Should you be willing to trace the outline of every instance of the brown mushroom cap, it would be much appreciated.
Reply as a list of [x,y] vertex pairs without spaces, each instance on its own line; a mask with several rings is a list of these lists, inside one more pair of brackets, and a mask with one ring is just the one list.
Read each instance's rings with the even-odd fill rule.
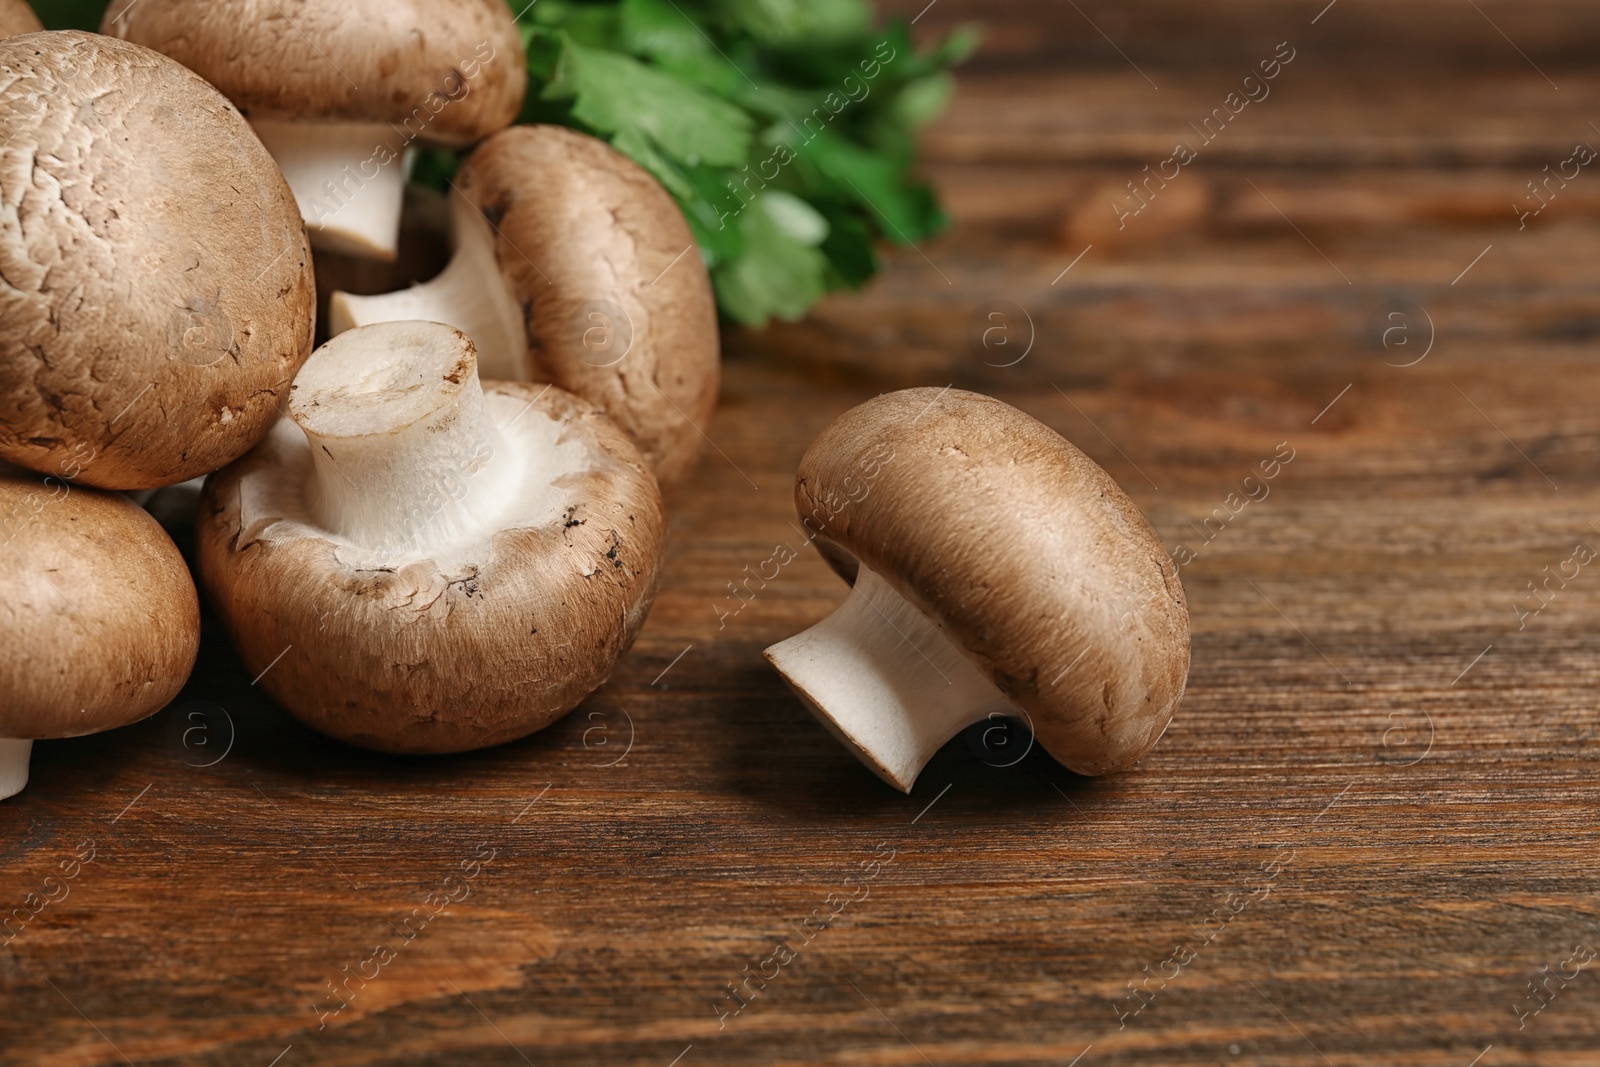
[[[503,429],[512,421],[553,441],[586,456],[582,466],[552,483],[565,499],[552,513],[501,529],[464,557],[374,561],[331,534],[289,514],[313,468],[309,444],[287,421],[249,456],[207,480],[198,528],[198,552],[204,583],[246,664],[272,696],[308,725],[352,744],[395,753],[449,753],[497,744],[537,731],[567,712],[602,682],[639,633],[654,595],[666,524],[660,494],[636,449],[604,413],[558,388],[518,383],[490,383],[483,390]],[[293,488],[276,502],[260,488],[266,480]]]
[[310,350],[315,302],[310,256],[297,206],[271,158],[234,107],[197,76],[161,54],[107,37],[68,31],[0,41],[0,395],[0,458],[99,487],[141,490],[180,482],[216,469],[249,449],[274,418],[280,397]]
[[0,0],[0,39],[41,31],[44,27],[26,0]]
[[200,633],[199,604],[193,580],[177,548],[153,518],[124,496],[75,487],[0,464],[0,630],[7,651],[0,659],[0,737],[26,739],[69,737],[101,732],[145,718],[168,704],[184,686],[197,656]]
[[103,16],[102,31],[164,52],[211,82],[253,120],[265,119],[403,124],[423,109],[427,141],[456,147],[468,145],[513,122],[522,104],[528,75],[519,32],[506,0],[116,0]]
[[[523,311],[529,345],[528,374],[532,380],[552,382],[603,408],[633,438],[665,488],[683,481],[704,446],[702,433],[715,406],[719,387],[719,338],[714,295],[692,233],[672,197],[646,171],[602,141],[560,126],[521,126],[489,137],[466,161],[455,183],[498,229],[496,254],[501,270]],[[585,343],[603,336],[602,346]]]
[[965,391],[924,388],[888,393],[846,412],[813,443],[801,462],[795,491],[799,514],[836,570],[853,580],[852,560],[862,562],[929,618],[1008,699],[1028,713],[1037,739],[1056,759],[1078,773],[1101,774],[1126,768],[1143,756],[1161,736],[1183,694],[1190,661],[1186,599],[1171,560],[1146,518],[1103,469],[1049,427],[1001,401]]

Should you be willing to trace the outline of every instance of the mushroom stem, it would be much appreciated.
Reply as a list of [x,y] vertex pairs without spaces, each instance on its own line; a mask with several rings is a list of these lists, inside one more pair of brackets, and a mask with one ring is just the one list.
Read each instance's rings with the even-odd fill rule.
[[[306,503],[323,527],[376,554],[431,553],[490,531],[514,498],[527,461],[507,446],[488,410],[470,343],[463,337],[427,323],[397,323],[385,328],[353,332],[325,345],[309,359],[292,388],[290,413],[311,445],[314,466],[306,486]],[[443,332],[459,344],[439,343]]]
[[0,738],[0,800],[14,796],[21,792],[28,782],[30,757],[33,743],[32,739],[18,739]]
[[392,261],[396,257],[403,192],[413,153],[409,148],[396,148],[397,131],[388,124],[256,120],[252,124],[258,136],[278,164],[298,204],[313,245],[322,250]]
[[329,308],[329,334],[336,335],[359,326],[391,321],[420,320],[441,322],[461,330],[475,342],[481,374],[491,380],[525,381],[527,342],[522,312],[499,268],[496,256],[496,236],[482,212],[457,192],[452,192],[449,203],[454,254],[444,270],[432,280],[406,289],[375,296],[359,296],[340,291],[331,294]]
[[765,655],[814,714],[870,768],[891,785],[908,793],[921,769],[943,745],[963,729],[995,713],[1015,715],[1016,708],[943,633],[939,626],[863,564],[851,593],[842,606],[818,624],[766,650]]

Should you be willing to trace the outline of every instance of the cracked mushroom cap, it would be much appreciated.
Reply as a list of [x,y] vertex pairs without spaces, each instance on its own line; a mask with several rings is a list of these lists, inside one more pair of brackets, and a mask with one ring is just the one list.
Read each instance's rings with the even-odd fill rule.
[[41,31],[44,27],[26,0],[0,0],[0,39]]
[[101,732],[148,717],[167,705],[183,688],[197,657],[200,632],[199,604],[193,580],[176,546],[153,518],[123,495],[78,488],[0,463],[0,589],[0,637],[8,650],[0,660],[0,737],[22,739],[73,737]]
[[1027,712],[1036,738],[1055,759],[1080,774],[1101,774],[1128,768],[1157,742],[1182,697],[1189,667],[1189,627],[1185,596],[1172,561],[1143,514],[1103,469],[1049,427],[999,400],[962,390],[923,388],[884,394],[843,414],[812,444],[799,465],[796,508],[824,556],[840,575],[853,582],[857,563],[864,564],[933,622],[1012,703]]
[[91,485],[121,489],[156,488],[208,473],[244,453],[261,437],[311,344],[315,303],[310,254],[296,204],[272,160],[238,112],[202,79],[161,54],[106,37],[57,31],[0,41],[0,458]]
[[203,582],[248,668],[275,699],[308,725],[351,744],[396,753],[443,753],[494,745],[542,729],[603,683],[641,628],[653,598],[666,528],[660,493],[637,450],[605,414],[559,388],[518,383],[479,384],[471,341],[437,323],[399,322],[350,330],[318,349],[296,382],[290,414],[254,452],[206,482],[197,534]]
[[665,488],[681,483],[698,458],[719,388],[719,338],[715,298],[696,242],[676,202],[648,172],[600,140],[560,126],[517,126],[492,136],[469,157],[455,183],[497,229],[496,258],[514,298],[522,306],[528,341],[527,370],[531,380],[552,382],[603,408],[634,439]]
[[102,20],[102,32],[164,52],[212,83],[253,120],[298,120],[316,122],[420,123],[426,142],[462,148],[513,122],[521,107],[527,78],[520,34],[506,0],[114,0]]

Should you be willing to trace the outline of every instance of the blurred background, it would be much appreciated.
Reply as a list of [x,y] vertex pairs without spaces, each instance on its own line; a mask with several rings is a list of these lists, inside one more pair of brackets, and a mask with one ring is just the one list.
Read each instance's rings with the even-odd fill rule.
[[[1534,338],[1565,344],[1593,336],[1596,324],[1591,255],[1600,185],[1584,176],[1540,190],[1550,207],[1525,221],[1518,216],[1543,204],[1528,188],[1600,136],[1593,124],[1600,11],[1581,2],[1228,0],[1208,3],[975,2],[887,3],[929,34],[978,19],[987,27],[983,47],[958,73],[961,91],[923,140],[925,168],[957,225],[926,259],[903,254],[877,295],[912,308],[890,328],[872,300],[830,302],[806,327],[750,343],[874,355],[873,339],[896,348],[892,363],[949,358],[971,340],[968,317],[989,299],[1010,300],[1031,315],[1039,352],[1064,374],[1109,371],[1133,351],[1146,366],[1177,358],[1255,360],[1288,377],[1326,358],[1366,357],[1381,345],[1390,312],[1424,305],[1457,344],[1499,346],[1500,359]],[[1209,144],[1194,131],[1284,41],[1294,61]],[[1179,141],[1198,147],[1200,157],[1120,230],[1115,205],[1137,206],[1128,187],[1171,156]],[[955,364],[988,382],[1023,369],[991,372],[969,360]],[[1450,282],[1490,243],[1495,249],[1453,287]],[[1089,245],[1094,247],[1064,278],[1057,275]]]

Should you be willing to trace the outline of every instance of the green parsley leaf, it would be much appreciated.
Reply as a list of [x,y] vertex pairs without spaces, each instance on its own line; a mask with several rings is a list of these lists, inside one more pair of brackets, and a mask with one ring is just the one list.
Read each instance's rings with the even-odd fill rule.
[[829,260],[813,243],[793,236],[762,196],[738,216],[738,224],[746,242],[743,255],[713,271],[713,281],[722,310],[733,319],[747,325],[761,325],[771,316],[789,320],[799,319],[827,290],[825,278]]
[[572,100],[571,117],[589,130],[613,136],[629,132],[629,144],[637,146],[641,137],[678,162],[690,165],[735,166],[746,160],[754,122],[744,110],[699,87],[644,64],[631,56],[581,45],[569,37],[562,40],[562,50],[552,78],[539,94],[542,100]]
[[724,23],[737,27],[760,41],[775,43],[843,37],[862,32],[870,27],[871,10],[862,0],[721,0],[714,7]]

